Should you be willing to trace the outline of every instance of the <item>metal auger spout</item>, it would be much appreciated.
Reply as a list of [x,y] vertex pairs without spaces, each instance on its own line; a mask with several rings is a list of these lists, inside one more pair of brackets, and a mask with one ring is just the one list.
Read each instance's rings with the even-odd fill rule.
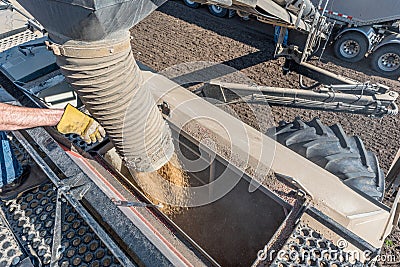
[[95,0],[19,0],[20,4],[34,16],[44,27],[49,32],[50,46],[57,58],[57,63],[67,80],[73,87],[93,117],[97,119],[106,130],[118,153],[126,163],[128,167],[132,167],[141,172],[150,172],[158,169],[168,162],[174,151],[169,128],[163,119],[149,90],[142,86],[143,80],[131,50],[129,29],[144,18],[165,1],[161,0],[127,0],[121,1],[113,0],[109,1]]

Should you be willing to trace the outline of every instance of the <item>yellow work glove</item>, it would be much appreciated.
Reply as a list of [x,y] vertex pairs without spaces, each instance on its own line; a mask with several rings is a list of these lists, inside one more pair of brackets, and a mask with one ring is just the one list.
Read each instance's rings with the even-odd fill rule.
[[105,135],[105,131],[103,127],[99,123],[89,116],[83,113],[74,107],[72,105],[68,104],[65,109],[61,119],[57,125],[57,129],[60,133],[64,134],[68,134],[73,133],[77,134],[88,144],[102,141]]

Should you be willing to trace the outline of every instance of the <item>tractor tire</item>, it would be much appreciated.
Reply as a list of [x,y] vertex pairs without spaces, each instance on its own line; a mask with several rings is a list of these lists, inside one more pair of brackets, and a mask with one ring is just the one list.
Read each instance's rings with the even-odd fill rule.
[[296,118],[292,123],[281,122],[279,127],[276,128],[276,134],[277,141],[287,147],[340,178],[344,183],[358,192],[362,192],[379,201],[383,200],[385,185],[384,174],[380,167],[376,156],[370,151],[366,150],[363,143],[359,137],[355,136],[350,137],[345,134],[342,128],[339,124],[328,126],[322,124],[320,120],[316,118],[309,122],[303,122],[300,118]]
[[391,45],[387,45],[383,46],[375,51],[372,55],[371,60],[371,65],[373,69],[382,74],[386,76],[392,77],[396,77],[396,78],[400,76],[400,45],[393,44]]
[[187,0],[183,0],[183,2],[184,2],[186,6],[193,8],[196,8],[200,7],[201,4],[193,1]]
[[216,5],[209,5],[208,8],[209,8],[209,12],[213,15],[217,17],[218,17],[222,18],[227,16],[228,14],[228,10],[227,8],[223,8]]
[[336,57],[344,61],[353,63],[359,61],[363,59],[368,50],[368,40],[362,34],[355,32],[348,32],[343,34],[340,38],[335,41],[334,48],[334,53]]

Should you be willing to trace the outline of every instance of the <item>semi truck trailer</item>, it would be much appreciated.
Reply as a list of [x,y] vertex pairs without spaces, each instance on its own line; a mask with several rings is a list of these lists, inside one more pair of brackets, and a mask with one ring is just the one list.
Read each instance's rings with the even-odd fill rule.
[[[370,59],[370,67],[384,76],[400,77],[400,2],[395,0],[375,1],[346,1],[342,0],[334,1],[323,0],[325,1],[312,0],[312,3],[322,11],[331,23],[335,23],[332,31],[330,43],[333,47],[334,53],[337,58],[346,62],[354,63],[359,61],[366,57]],[[233,15],[233,10],[218,5],[212,4],[216,1],[205,1],[208,5],[209,12],[218,17],[225,17]],[[201,4],[197,2],[188,0],[182,0],[186,5],[192,8],[198,8]],[[294,4],[289,1],[278,1],[287,6]],[[256,15],[258,21],[270,23],[269,22]],[[295,1],[299,8],[303,1]],[[239,15],[244,13],[239,11]]]
[[[347,62],[357,62],[366,57],[370,58],[371,68],[386,76],[391,76],[400,77],[400,2],[395,0],[374,1],[370,0],[346,1],[342,0],[328,1],[324,0],[321,6],[329,20],[333,21],[336,25],[332,41],[334,45],[334,54],[340,59]],[[319,0],[313,0],[313,4],[318,4]]]

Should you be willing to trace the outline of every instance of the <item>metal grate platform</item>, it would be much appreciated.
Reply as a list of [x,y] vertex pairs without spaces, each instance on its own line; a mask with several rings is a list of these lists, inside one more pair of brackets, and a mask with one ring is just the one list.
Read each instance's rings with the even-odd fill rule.
[[311,266],[326,267],[330,266],[341,267],[360,267],[365,265],[358,261],[352,263],[347,260],[351,257],[340,247],[324,237],[320,232],[303,223],[299,223],[283,247],[280,252],[271,265],[273,267],[305,267]]
[[26,256],[21,249],[13,233],[2,215],[0,218],[0,267],[11,266],[17,266]]
[[26,30],[22,32],[3,39],[0,39],[0,53],[13,47],[21,44],[35,39],[38,37],[36,34],[29,30]]
[[[55,223],[57,194],[50,182],[41,186],[37,189],[24,195],[19,199],[6,202],[0,205],[13,231],[23,245],[26,246],[33,256],[38,258],[44,266],[49,265],[51,261],[53,237]],[[61,266],[119,266],[118,262],[85,222],[67,202],[62,201],[61,247],[60,252],[60,257],[57,262]],[[22,253],[16,253],[12,260],[17,261],[16,257]]]
[[[0,207],[3,217],[0,216],[0,266],[17,266],[26,257],[34,258],[42,263],[42,266],[49,266],[52,260],[60,266],[120,266],[120,264],[90,227],[68,202],[62,199],[60,201],[61,212],[57,212],[57,190],[50,181],[34,190],[26,193],[19,199],[5,202],[0,202]],[[17,157],[24,165],[32,162],[28,154],[15,139],[11,142]],[[60,246],[58,250],[53,250],[54,242],[54,234],[57,226],[56,217],[59,216],[60,234],[61,238],[59,242]]]

